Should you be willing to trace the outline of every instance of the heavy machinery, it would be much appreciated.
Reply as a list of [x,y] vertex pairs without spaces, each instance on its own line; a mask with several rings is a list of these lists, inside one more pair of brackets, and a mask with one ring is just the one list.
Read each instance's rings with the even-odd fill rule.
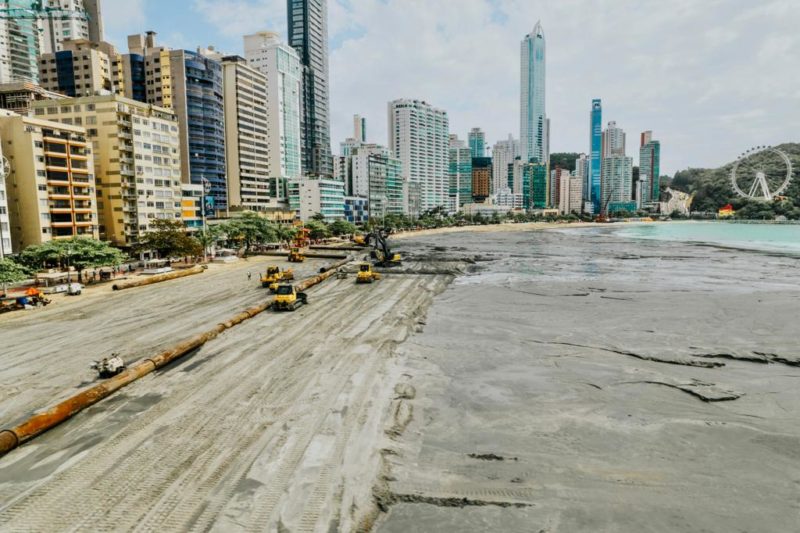
[[372,266],[369,262],[364,262],[359,264],[359,270],[357,274],[356,283],[372,283],[381,279],[381,275],[377,272],[374,271]]
[[288,262],[301,263],[305,261],[305,255],[301,251],[299,247],[291,247],[288,256]]
[[353,245],[365,247],[367,246],[367,242],[365,237],[364,236],[359,234],[360,235],[354,235],[352,238]]
[[387,267],[398,266],[402,264],[401,255],[392,252],[389,247],[388,242],[388,231],[377,229],[368,235],[366,241],[368,246],[373,246],[371,257],[375,259],[375,266]]
[[126,366],[122,358],[117,353],[113,353],[110,357],[102,359],[101,361],[94,361],[90,367],[98,372],[101,378],[109,378],[119,374],[125,370]]
[[292,269],[281,270],[278,266],[273,265],[268,267],[266,273],[261,278],[262,287],[268,288],[274,292],[275,289],[280,282],[286,280],[294,280],[294,274]]
[[305,293],[297,291],[294,285],[290,284],[281,284],[277,287],[276,294],[273,303],[273,309],[277,311],[294,311],[301,305],[307,304],[307,297]]

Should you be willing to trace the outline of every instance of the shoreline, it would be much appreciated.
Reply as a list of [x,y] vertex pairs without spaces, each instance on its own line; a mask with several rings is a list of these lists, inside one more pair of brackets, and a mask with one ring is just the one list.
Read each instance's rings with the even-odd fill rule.
[[427,229],[391,234],[390,239],[400,240],[433,235],[456,233],[484,233],[507,232],[519,232],[529,230],[541,230],[562,228],[573,228],[596,227],[606,226],[606,224],[600,224],[592,222],[557,223],[553,222],[527,222],[523,223],[508,223],[466,226],[458,226]]

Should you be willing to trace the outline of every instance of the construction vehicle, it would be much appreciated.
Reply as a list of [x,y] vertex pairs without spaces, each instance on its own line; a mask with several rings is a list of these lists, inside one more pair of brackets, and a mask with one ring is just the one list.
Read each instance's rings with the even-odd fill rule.
[[374,271],[372,265],[367,262],[362,262],[359,266],[359,270],[357,274],[356,283],[372,283],[381,279],[381,275],[377,272]]
[[307,297],[305,293],[297,291],[294,285],[290,284],[280,284],[277,288],[275,297],[273,301],[273,309],[277,311],[294,311],[301,305],[307,304]]
[[401,255],[391,252],[388,242],[388,237],[389,231],[377,229],[368,235],[366,241],[368,246],[373,246],[371,256],[375,261],[375,266],[387,267],[398,266],[402,264]]
[[306,258],[299,247],[291,247],[288,256],[288,261],[294,263],[300,263],[304,262]]
[[278,266],[273,265],[268,267],[266,273],[262,276],[260,280],[263,288],[268,288],[274,291],[278,283],[284,280],[294,280],[294,274],[292,269],[281,270]]
[[100,361],[94,361],[89,367],[99,372],[99,378],[109,378],[118,375],[126,369],[126,366],[122,358],[116,353],[112,353],[111,357],[105,358]]
[[362,235],[354,235],[352,238],[352,242],[357,246],[367,247],[367,243],[366,238]]

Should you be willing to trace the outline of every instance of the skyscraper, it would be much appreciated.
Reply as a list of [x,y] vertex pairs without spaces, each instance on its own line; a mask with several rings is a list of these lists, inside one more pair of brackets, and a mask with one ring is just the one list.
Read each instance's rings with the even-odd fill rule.
[[472,201],[472,154],[471,149],[466,146],[463,140],[459,140],[457,134],[450,135],[449,152],[449,196],[454,210],[458,211],[464,204]]
[[411,187],[418,183],[419,189],[419,203],[421,212],[447,205],[449,184],[448,176],[449,154],[449,119],[446,111],[435,108],[426,102],[418,100],[400,99],[388,103],[388,125],[389,147],[403,163],[403,169]]
[[520,119],[520,139],[522,160],[526,162],[534,159],[543,164],[546,160],[547,126],[545,108],[545,73],[546,61],[545,40],[541,23],[537,22],[532,32],[525,37],[521,44],[521,96]]
[[640,170],[639,179],[639,191],[637,191],[637,200],[639,205],[658,202],[660,198],[660,142],[652,139],[652,131],[645,131],[641,135],[639,166]]
[[327,0],[287,0],[288,26],[288,40],[299,56],[303,69],[303,90],[301,126],[302,132],[302,155],[303,173],[333,176],[333,166],[330,143],[328,65]]
[[624,156],[626,152],[626,137],[624,131],[616,125],[616,121],[610,121],[606,130],[603,131],[602,138],[602,157],[605,158],[615,155],[620,155]]
[[594,214],[600,214],[601,199],[602,145],[602,106],[600,98],[592,100],[592,106],[590,114],[590,151],[587,178],[587,182],[585,187],[586,195],[585,200],[592,203]]
[[469,147],[473,158],[480,158],[485,157],[485,133],[479,128],[472,128],[468,136]]
[[358,115],[354,115],[353,119],[354,123],[354,137],[357,141],[362,143],[366,143],[367,139],[366,138],[367,133],[366,124],[366,119]]
[[266,76],[269,167],[270,176],[292,179],[299,177],[302,171],[301,154],[301,117],[302,69],[299,58],[293,48],[281,42],[277,33],[264,31],[244,37],[245,56],[249,64]]

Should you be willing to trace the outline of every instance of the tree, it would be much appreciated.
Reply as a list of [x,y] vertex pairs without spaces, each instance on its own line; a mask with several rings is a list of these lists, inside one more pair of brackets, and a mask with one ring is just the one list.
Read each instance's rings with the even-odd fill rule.
[[20,255],[20,260],[27,266],[33,269],[39,269],[45,267],[76,268],[80,280],[82,271],[87,268],[93,268],[105,266],[113,266],[121,264],[127,258],[122,251],[105,242],[89,238],[75,237],[67,240],[51,240],[39,245],[29,246]]
[[325,216],[322,214],[318,212],[319,213],[315,213],[310,219],[318,222],[325,222]]
[[313,219],[306,222],[305,226],[309,231],[309,237],[314,240],[323,239],[329,237],[331,232],[327,226],[322,222]]
[[251,249],[254,244],[275,243],[278,239],[278,234],[274,225],[266,219],[251,211],[246,211],[240,216],[230,220],[222,225],[222,230],[227,236],[228,240],[237,241],[244,244],[245,251],[246,255]]
[[21,265],[9,259],[0,259],[0,284],[2,284],[3,293],[4,297],[7,293],[7,285],[22,281],[27,278],[28,274],[27,270]]
[[199,232],[195,237],[202,247],[204,256],[209,248],[215,245],[221,238],[223,228],[217,224],[212,226],[207,226],[204,231]]
[[294,239],[298,231],[295,227],[287,225],[282,225],[280,224],[275,226],[275,229],[279,242],[288,244]]
[[345,220],[336,220],[329,225],[329,229],[334,236],[338,236],[355,233],[356,229],[355,225]]
[[137,248],[144,251],[153,250],[162,258],[194,256],[202,254],[203,246],[198,240],[187,233],[184,224],[177,220],[165,219],[157,219],[150,224],[153,230],[143,235]]

